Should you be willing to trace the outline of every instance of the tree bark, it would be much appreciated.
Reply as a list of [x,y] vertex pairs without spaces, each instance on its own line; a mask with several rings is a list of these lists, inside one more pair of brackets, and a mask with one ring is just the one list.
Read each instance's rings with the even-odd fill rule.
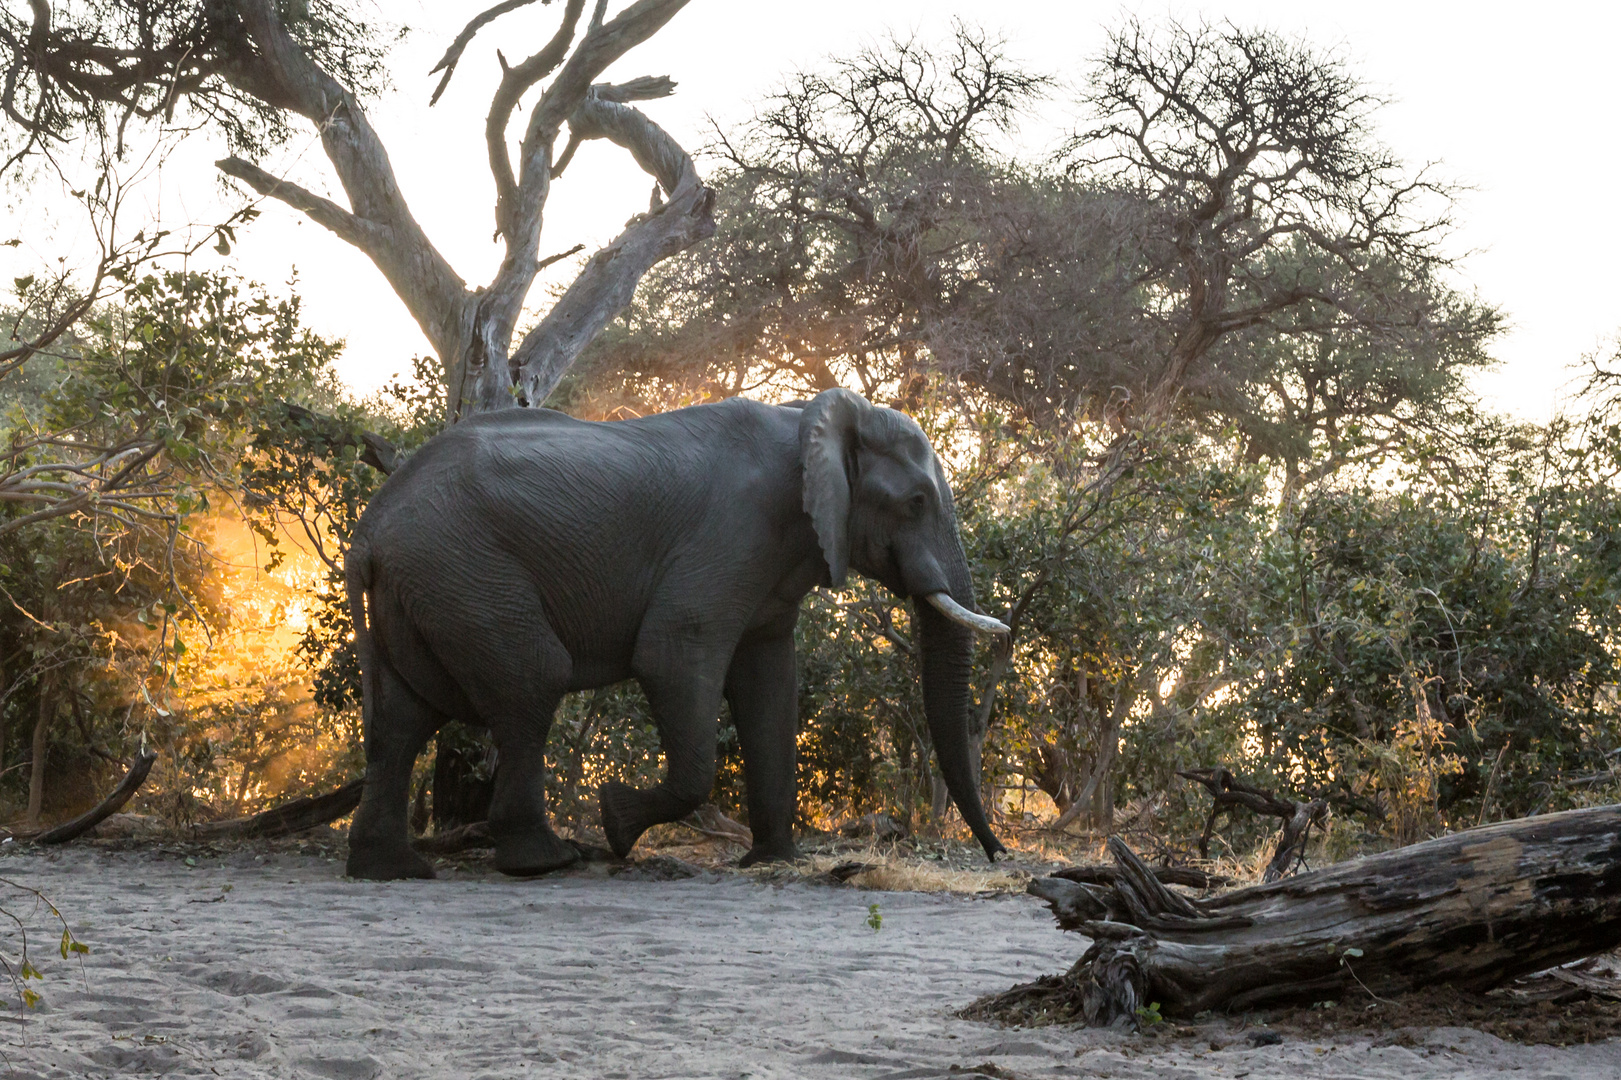
[[1136,1022],[1137,1010],[1156,1001],[1167,1016],[1365,995],[1389,996],[1436,983],[1483,991],[1516,978],[1621,946],[1621,806],[1607,806],[1494,824],[1200,901],[1169,890],[1117,837],[1109,842],[1121,876],[1107,888],[1055,878],[1037,879],[1028,890],[1050,903],[1061,927],[1090,935],[1092,944],[1072,970],[981,1000],[969,1009],[970,1015],[1031,1018],[1039,1014],[1102,1026]]
[[30,828],[38,828],[42,811],[48,727],[54,710],[54,697],[48,682],[41,681],[38,714],[32,737],[30,780],[26,822]]
[[[1194,868],[1161,866],[1149,869],[1157,880],[1168,885],[1179,885],[1201,890],[1207,890],[1227,886],[1234,883],[1233,879]],[[1121,872],[1118,866],[1105,864],[1082,864],[1055,871],[1052,877],[1092,885],[1111,886],[1121,878]]]

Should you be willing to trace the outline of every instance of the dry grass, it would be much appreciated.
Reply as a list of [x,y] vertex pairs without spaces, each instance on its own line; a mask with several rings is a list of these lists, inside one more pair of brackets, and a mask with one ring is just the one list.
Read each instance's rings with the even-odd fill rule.
[[957,867],[945,862],[921,857],[897,845],[874,845],[868,847],[834,853],[810,855],[791,865],[791,871],[800,878],[820,878],[831,874],[835,867],[856,863],[866,867],[844,879],[846,883],[859,888],[890,891],[943,892],[974,894],[992,892],[1017,892],[1023,890],[1033,876],[1029,871],[986,864],[984,869]]

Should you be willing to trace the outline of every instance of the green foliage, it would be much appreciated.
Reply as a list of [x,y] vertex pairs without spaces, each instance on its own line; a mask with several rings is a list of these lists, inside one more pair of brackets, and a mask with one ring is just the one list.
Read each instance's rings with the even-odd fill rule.
[[[1621,434],[1614,397],[1597,392],[1588,417],[1525,430],[1481,414],[1466,386],[1502,325],[1499,312],[1451,286],[1438,248],[1447,192],[1409,175],[1372,138],[1369,102],[1343,64],[1273,35],[1222,28],[1151,32],[1127,22],[1085,84],[1095,124],[1047,164],[1021,159],[1004,136],[1053,85],[1009,62],[996,41],[963,27],[940,49],[898,41],[793,79],[711,157],[721,227],[713,241],[660,264],[556,396],[577,415],[620,416],[742,393],[781,398],[846,384],[917,415],[948,463],[979,605],[1014,628],[1009,644],[981,643],[973,714],[983,779],[995,812],[1112,829],[1124,822],[1190,836],[1208,807],[1176,770],[1217,764],[1334,806],[1336,843],[1371,833],[1399,843],[1462,825],[1615,795],[1621,749],[1616,622],[1621,616]],[[244,810],[265,789],[336,784],[359,769],[359,677],[341,554],[382,473],[440,429],[444,392],[432,363],[370,402],[347,402],[329,373],[337,347],[300,327],[298,305],[217,276],[174,273],[117,280],[127,293],[0,377],[8,451],[0,483],[0,768],[15,762],[36,725],[59,773],[92,776],[144,741],[167,751],[154,783],[174,816]],[[908,604],[863,581],[806,598],[798,628],[801,823],[882,810],[916,827],[952,828],[921,707]],[[548,798],[563,822],[588,826],[604,779],[650,785],[661,770],[656,726],[639,689],[621,685],[571,696],[559,707],[548,750]],[[183,27],[175,6],[108,2],[59,13],[45,52],[12,59],[21,71],[104,26],[188,72],[188,102],[250,148],[283,138],[281,113],[252,104],[209,114],[234,47],[229,18]],[[220,662],[246,620],[215,556],[238,519],[253,528],[266,571],[286,574],[310,551],[318,562],[277,614],[304,613],[296,662]],[[281,5],[295,37],[351,87],[380,80],[376,32],[331,3]],[[72,65],[19,85],[47,131],[98,127],[106,100],[74,98]],[[17,278],[19,331],[71,306],[61,283]],[[736,733],[721,716],[718,803],[745,813]],[[477,734],[452,727],[440,739],[476,762]],[[26,772],[0,771],[0,795],[21,802]],[[1227,146],[1187,109],[1231,119]],[[1238,822],[1226,839],[1242,848],[1265,827]],[[1135,140],[1120,118],[1144,116],[1152,129]],[[130,88],[147,109],[157,82]]]
[[[719,231],[711,241],[653,268],[624,318],[595,342],[557,397],[578,415],[623,415],[742,393],[793,398],[842,384],[912,412],[946,398],[967,414],[995,410],[1063,442],[1078,424],[1160,423],[1174,414],[1211,437],[1236,429],[1250,458],[1283,467],[1296,487],[1470,424],[1465,377],[1491,363],[1485,347],[1502,328],[1499,312],[1446,285],[1434,239],[1445,229],[1446,191],[1424,179],[1410,180],[1371,138],[1366,99],[1342,64],[1267,33],[1231,29],[1154,35],[1129,22],[1089,75],[1084,103],[1099,125],[1065,149],[1063,168],[1011,149],[1005,137],[1051,89],[1051,81],[1012,62],[992,37],[960,25],[946,43],[892,42],[792,79],[714,149],[707,178],[717,191]],[[1231,94],[1219,107],[1255,154],[1220,142],[1158,80],[1178,70],[1205,95]],[[1111,122],[1147,98],[1152,157]],[[1242,69],[1247,47],[1259,69]]]
[[[149,786],[189,805],[193,788],[214,788],[232,739],[249,736],[264,753],[278,736],[259,722],[283,709],[296,676],[258,680],[219,673],[212,642],[233,635],[240,617],[215,564],[217,530],[232,517],[258,433],[285,418],[288,401],[320,404],[336,396],[330,365],[339,348],[300,327],[297,298],[279,300],[218,275],[172,272],[137,279],[118,304],[91,312],[70,338],[0,383],[8,444],[6,490],[26,494],[29,476],[48,466],[54,475],[83,476],[86,490],[115,492],[103,498],[46,504],[53,513],[37,513],[38,499],[8,499],[0,509],[0,587],[7,595],[9,613],[0,613],[5,761],[15,761],[36,725],[42,730],[55,806],[94,797],[109,766],[146,740],[169,750]],[[3,781],[18,800],[31,773],[12,768]],[[281,749],[302,741],[308,728],[281,731]],[[205,686],[209,681],[229,687],[229,704]],[[193,690],[202,694],[195,712],[187,708]]]
[[1281,514],[1249,567],[1243,621],[1229,628],[1261,646],[1243,659],[1237,691],[1207,710],[1212,723],[1247,730],[1269,772],[1296,790],[1313,791],[1384,820],[1398,839],[1412,840],[1441,827],[1496,812],[1512,816],[1565,803],[1572,778],[1607,774],[1607,756],[1621,744],[1611,689],[1618,676],[1611,643],[1620,583],[1594,550],[1615,526],[1616,499],[1581,482],[1526,495],[1493,483],[1440,490],[1414,482],[1386,493],[1370,486],[1316,493]]
[[435,377],[431,360],[414,359],[413,381],[393,380],[375,400],[358,406],[332,396],[322,413],[285,407],[256,430],[241,481],[254,514],[248,519],[270,552],[269,568],[277,566],[288,534],[308,542],[325,566],[311,616],[298,650],[314,671],[315,702],[333,713],[360,706],[360,672],[344,578],[343,553],[365,506],[387,476],[367,459],[376,459],[379,437],[401,461],[440,429],[439,398],[430,389]]
[[606,780],[616,780],[641,786],[656,784],[662,763],[657,731],[644,695],[635,684],[621,684],[568,696],[558,708],[547,747],[548,803],[561,821],[578,826],[594,820],[596,812],[596,789]]
[[[724,211],[715,241],[656,267],[624,321],[595,344],[559,399],[584,415],[617,415],[739,393],[808,394],[842,382],[915,414],[948,455],[979,604],[1015,627],[1010,649],[981,653],[984,782],[1047,796],[1066,821],[1112,827],[1118,802],[1176,832],[1198,827],[1206,805],[1175,776],[1178,768],[1222,763],[1290,791],[1327,797],[1340,813],[1394,839],[1582,797],[1571,780],[1604,789],[1616,740],[1609,529],[1615,502],[1595,436],[1518,430],[1480,414],[1466,386],[1501,326],[1500,314],[1444,281],[1448,190],[1407,172],[1373,137],[1371,102],[1343,62],[1262,31],[1142,26],[1126,21],[1082,90],[1096,123],[1065,147],[1062,172],[1015,159],[999,137],[1049,86],[1010,63],[995,42],[964,27],[942,48],[895,42],[791,81],[720,147],[712,176]],[[909,821],[944,810],[921,717],[905,607],[867,583],[807,599],[799,627],[802,816],[811,821],[882,807]],[[1233,138],[1215,138],[1197,112],[1225,117]]]
[[0,906],[0,921],[12,928],[16,938],[16,952],[14,956],[0,950],[0,969],[10,981],[19,1000],[25,1008],[36,1008],[41,1000],[40,994],[27,984],[29,980],[43,981],[45,976],[32,961],[29,942],[29,933],[33,918],[43,916],[49,926],[61,928],[59,955],[65,961],[72,957],[81,958],[90,953],[90,948],[75,937],[60,910],[40,890],[0,877],[0,887],[25,895],[27,906],[14,911],[10,906]]
[[879,932],[881,928],[883,920],[879,904],[875,902],[868,905],[868,913],[866,921],[866,925],[875,933]]

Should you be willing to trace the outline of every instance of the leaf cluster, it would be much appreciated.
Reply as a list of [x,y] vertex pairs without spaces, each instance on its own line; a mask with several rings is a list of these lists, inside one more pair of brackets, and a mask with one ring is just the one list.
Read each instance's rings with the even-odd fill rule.
[[[130,120],[215,126],[233,148],[259,153],[285,140],[291,133],[283,102],[253,79],[252,48],[239,6],[227,0],[74,0],[70,3],[30,3],[26,15],[9,5],[0,14],[0,54],[6,69],[0,108],[10,122],[7,149],[13,163],[36,151],[50,152],[88,132],[121,157]],[[374,94],[388,84],[384,52],[391,32],[337,0],[276,0],[274,13],[306,54],[359,95]]]

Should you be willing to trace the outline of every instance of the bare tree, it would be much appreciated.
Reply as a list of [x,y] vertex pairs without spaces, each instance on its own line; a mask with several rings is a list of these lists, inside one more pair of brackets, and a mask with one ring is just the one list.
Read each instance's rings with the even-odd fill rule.
[[1149,377],[1135,411],[1148,419],[1165,417],[1213,346],[1235,332],[1275,324],[1284,313],[1315,314],[1317,330],[1344,329],[1347,323],[1399,326],[1409,305],[1369,303],[1369,294],[1391,295],[1371,278],[1395,265],[1420,279],[1448,262],[1439,246],[1449,223],[1450,191],[1422,171],[1412,176],[1371,134],[1371,116],[1380,103],[1340,61],[1268,32],[1222,26],[1147,28],[1132,18],[1115,31],[1095,68],[1084,101],[1101,119],[1069,142],[1064,155],[1071,171],[1137,194],[1156,209],[1159,222],[1144,252],[1143,285],[1164,296],[1166,346],[1159,371]]
[[[927,377],[936,373],[1018,399],[1032,414],[1051,411],[1040,398],[1055,380],[1023,377],[1046,359],[993,369],[1006,343],[981,330],[983,310],[1001,297],[1007,283],[1046,279],[1042,270],[1055,265],[1077,277],[1104,272],[1110,247],[1070,203],[1056,198],[1007,151],[1008,132],[1052,82],[1009,59],[1004,41],[959,23],[945,43],[902,37],[793,75],[735,131],[717,131],[710,152],[726,215],[714,241],[656,269],[628,318],[594,345],[580,382],[600,411],[704,395],[725,396],[765,388],[784,394],[812,393],[843,382],[914,408]],[[1043,302],[1038,338],[1072,339],[1075,319],[1050,326],[1056,305]],[[1112,299],[1130,288],[1078,291]]]
[[[610,20],[606,0],[564,0],[557,31],[538,51],[514,64],[497,52],[503,71],[484,124],[487,154],[497,191],[494,222],[506,254],[492,282],[471,289],[433,245],[410,211],[383,146],[358,99],[382,77],[375,33],[329,0],[288,5],[269,0],[94,0],[56,10],[44,0],[32,0],[29,18],[7,12],[0,21],[0,44],[10,52],[0,107],[23,136],[12,157],[48,149],[76,128],[123,131],[130,118],[170,117],[181,100],[203,117],[220,120],[236,149],[249,154],[278,140],[292,117],[314,124],[349,205],[345,207],[266,171],[239,153],[217,162],[222,172],[296,209],[365,253],[385,276],[427,336],[442,364],[449,417],[544,400],[587,343],[629,300],[647,268],[713,233],[712,197],[682,147],[630,103],[669,95],[675,84],[663,76],[612,84],[594,82],[608,66],[663,27],[687,0],[634,0]],[[540,268],[539,244],[549,188],[582,141],[599,137],[623,146],[657,182],[652,206],[592,258],[546,317],[515,343],[518,318]],[[437,100],[475,35],[496,20],[536,0],[504,0],[471,20],[440,61]],[[528,112],[519,101],[549,78]],[[560,153],[556,143],[566,124],[570,136]],[[511,130],[521,117],[521,131],[514,149]]]

